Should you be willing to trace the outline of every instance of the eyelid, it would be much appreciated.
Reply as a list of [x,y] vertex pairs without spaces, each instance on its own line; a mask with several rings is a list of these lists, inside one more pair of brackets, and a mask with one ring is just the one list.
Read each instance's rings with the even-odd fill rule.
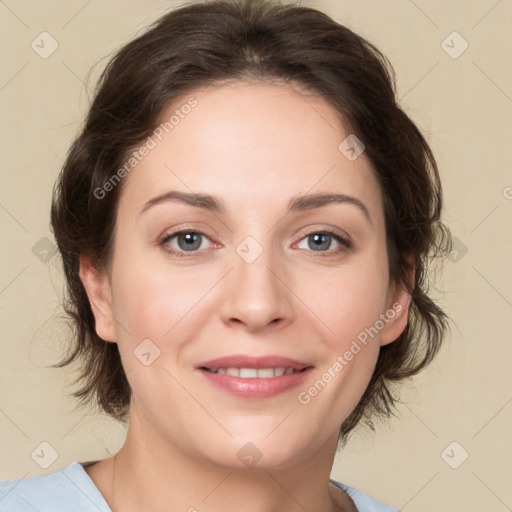
[[332,235],[336,235],[349,245],[352,246],[353,242],[352,239],[348,233],[335,226],[327,224],[323,224],[329,227],[325,228],[309,227],[304,228],[299,234],[300,240],[306,236],[311,234],[322,233],[326,233]]
[[303,232],[299,237],[299,240],[293,245],[296,246],[306,238],[314,234],[321,234],[329,236],[339,245],[339,247],[325,251],[316,251],[305,249],[299,249],[306,252],[308,257],[319,258],[333,258],[340,257],[353,249],[353,244],[349,236],[346,236],[339,234],[338,229],[324,229],[312,228],[311,230]]
[[[216,245],[208,234],[203,231],[192,226],[185,225],[177,227],[167,230],[160,236],[158,238],[155,245],[164,247],[167,243],[167,242],[176,236],[181,234],[188,233],[194,233],[202,236],[208,239],[214,245]],[[181,257],[186,257],[187,251],[179,251],[163,248],[166,252],[174,256]],[[203,249],[201,250],[191,251],[190,254],[196,256],[205,252],[210,249]]]

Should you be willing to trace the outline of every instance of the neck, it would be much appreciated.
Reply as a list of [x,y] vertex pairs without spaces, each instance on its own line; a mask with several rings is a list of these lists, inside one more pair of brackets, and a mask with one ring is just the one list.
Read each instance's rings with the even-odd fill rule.
[[315,510],[325,512],[351,511],[356,509],[350,498],[341,490],[328,484],[336,447],[337,437],[332,438],[309,457],[301,459],[296,464],[284,467],[255,466],[251,468],[218,466],[209,461],[201,460],[180,447],[163,440],[135,406],[130,413],[130,423],[125,444],[113,459],[111,474],[112,489],[107,500],[113,512],[145,511],[150,512],[167,509],[194,512],[214,512],[238,509],[247,512],[266,512]]

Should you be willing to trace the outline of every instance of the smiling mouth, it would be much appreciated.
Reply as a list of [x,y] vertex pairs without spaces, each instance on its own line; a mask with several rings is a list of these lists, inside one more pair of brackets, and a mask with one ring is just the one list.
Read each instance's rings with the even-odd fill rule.
[[234,354],[214,359],[200,362],[195,368],[209,383],[239,399],[248,400],[260,400],[275,397],[301,385],[313,370],[314,366],[305,361],[301,361],[280,355],[261,355],[257,356],[246,354]]
[[289,375],[305,371],[308,368],[298,369],[288,367],[264,368],[235,368],[237,367],[212,369],[206,367],[202,367],[199,369],[213,373],[223,374],[235,377],[244,378],[244,379],[255,378],[270,379],[276,377],[280,377],[284,375]]

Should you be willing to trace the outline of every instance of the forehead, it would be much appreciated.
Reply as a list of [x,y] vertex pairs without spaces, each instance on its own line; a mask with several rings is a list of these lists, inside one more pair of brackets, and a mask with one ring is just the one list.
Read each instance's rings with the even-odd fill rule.
[[369,161],[363,152],[360,157],[351,162],[339,148],[340,144],[350,133],[333,107],[320,97],[291,86],[256,83],[236,82],[194,90],[178,98],[162,113],[161,122],[146,145],[151,147],[125,179],[119,210],[126,214],[138,212],[148,200],[169,190],[206,193],[224,198],[228,214],[252,207],[261,211],[286,208],[291,197],[301,194],[320,192],[340,193],[356,197],[365,203],[373,217],[381,216],[382,202],[379,186]]

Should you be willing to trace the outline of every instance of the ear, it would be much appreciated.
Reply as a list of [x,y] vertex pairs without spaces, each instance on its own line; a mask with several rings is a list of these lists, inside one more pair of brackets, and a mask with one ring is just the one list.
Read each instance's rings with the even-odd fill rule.
[[[410,294],[402,283],[395,282],[390,284],[386,304],[385,318],[388,320],[381,332],[380,341],[380,345],[383,346],[393,342],[399,337],[407,326],[408,316],[411,299]],[[414,288],[415,278],[415,263],[413,257],[407,257],[408,273],[408,279],[412,289]]]
[[95,328],[97,335],[105,341],[114,342],[117,340],[116,324],[113,313],[111,288],[107,272],[97,268],[90,257],[82,254],[80,257],[80,268],[79,272],[80,278],[86,290],[95,320]]

